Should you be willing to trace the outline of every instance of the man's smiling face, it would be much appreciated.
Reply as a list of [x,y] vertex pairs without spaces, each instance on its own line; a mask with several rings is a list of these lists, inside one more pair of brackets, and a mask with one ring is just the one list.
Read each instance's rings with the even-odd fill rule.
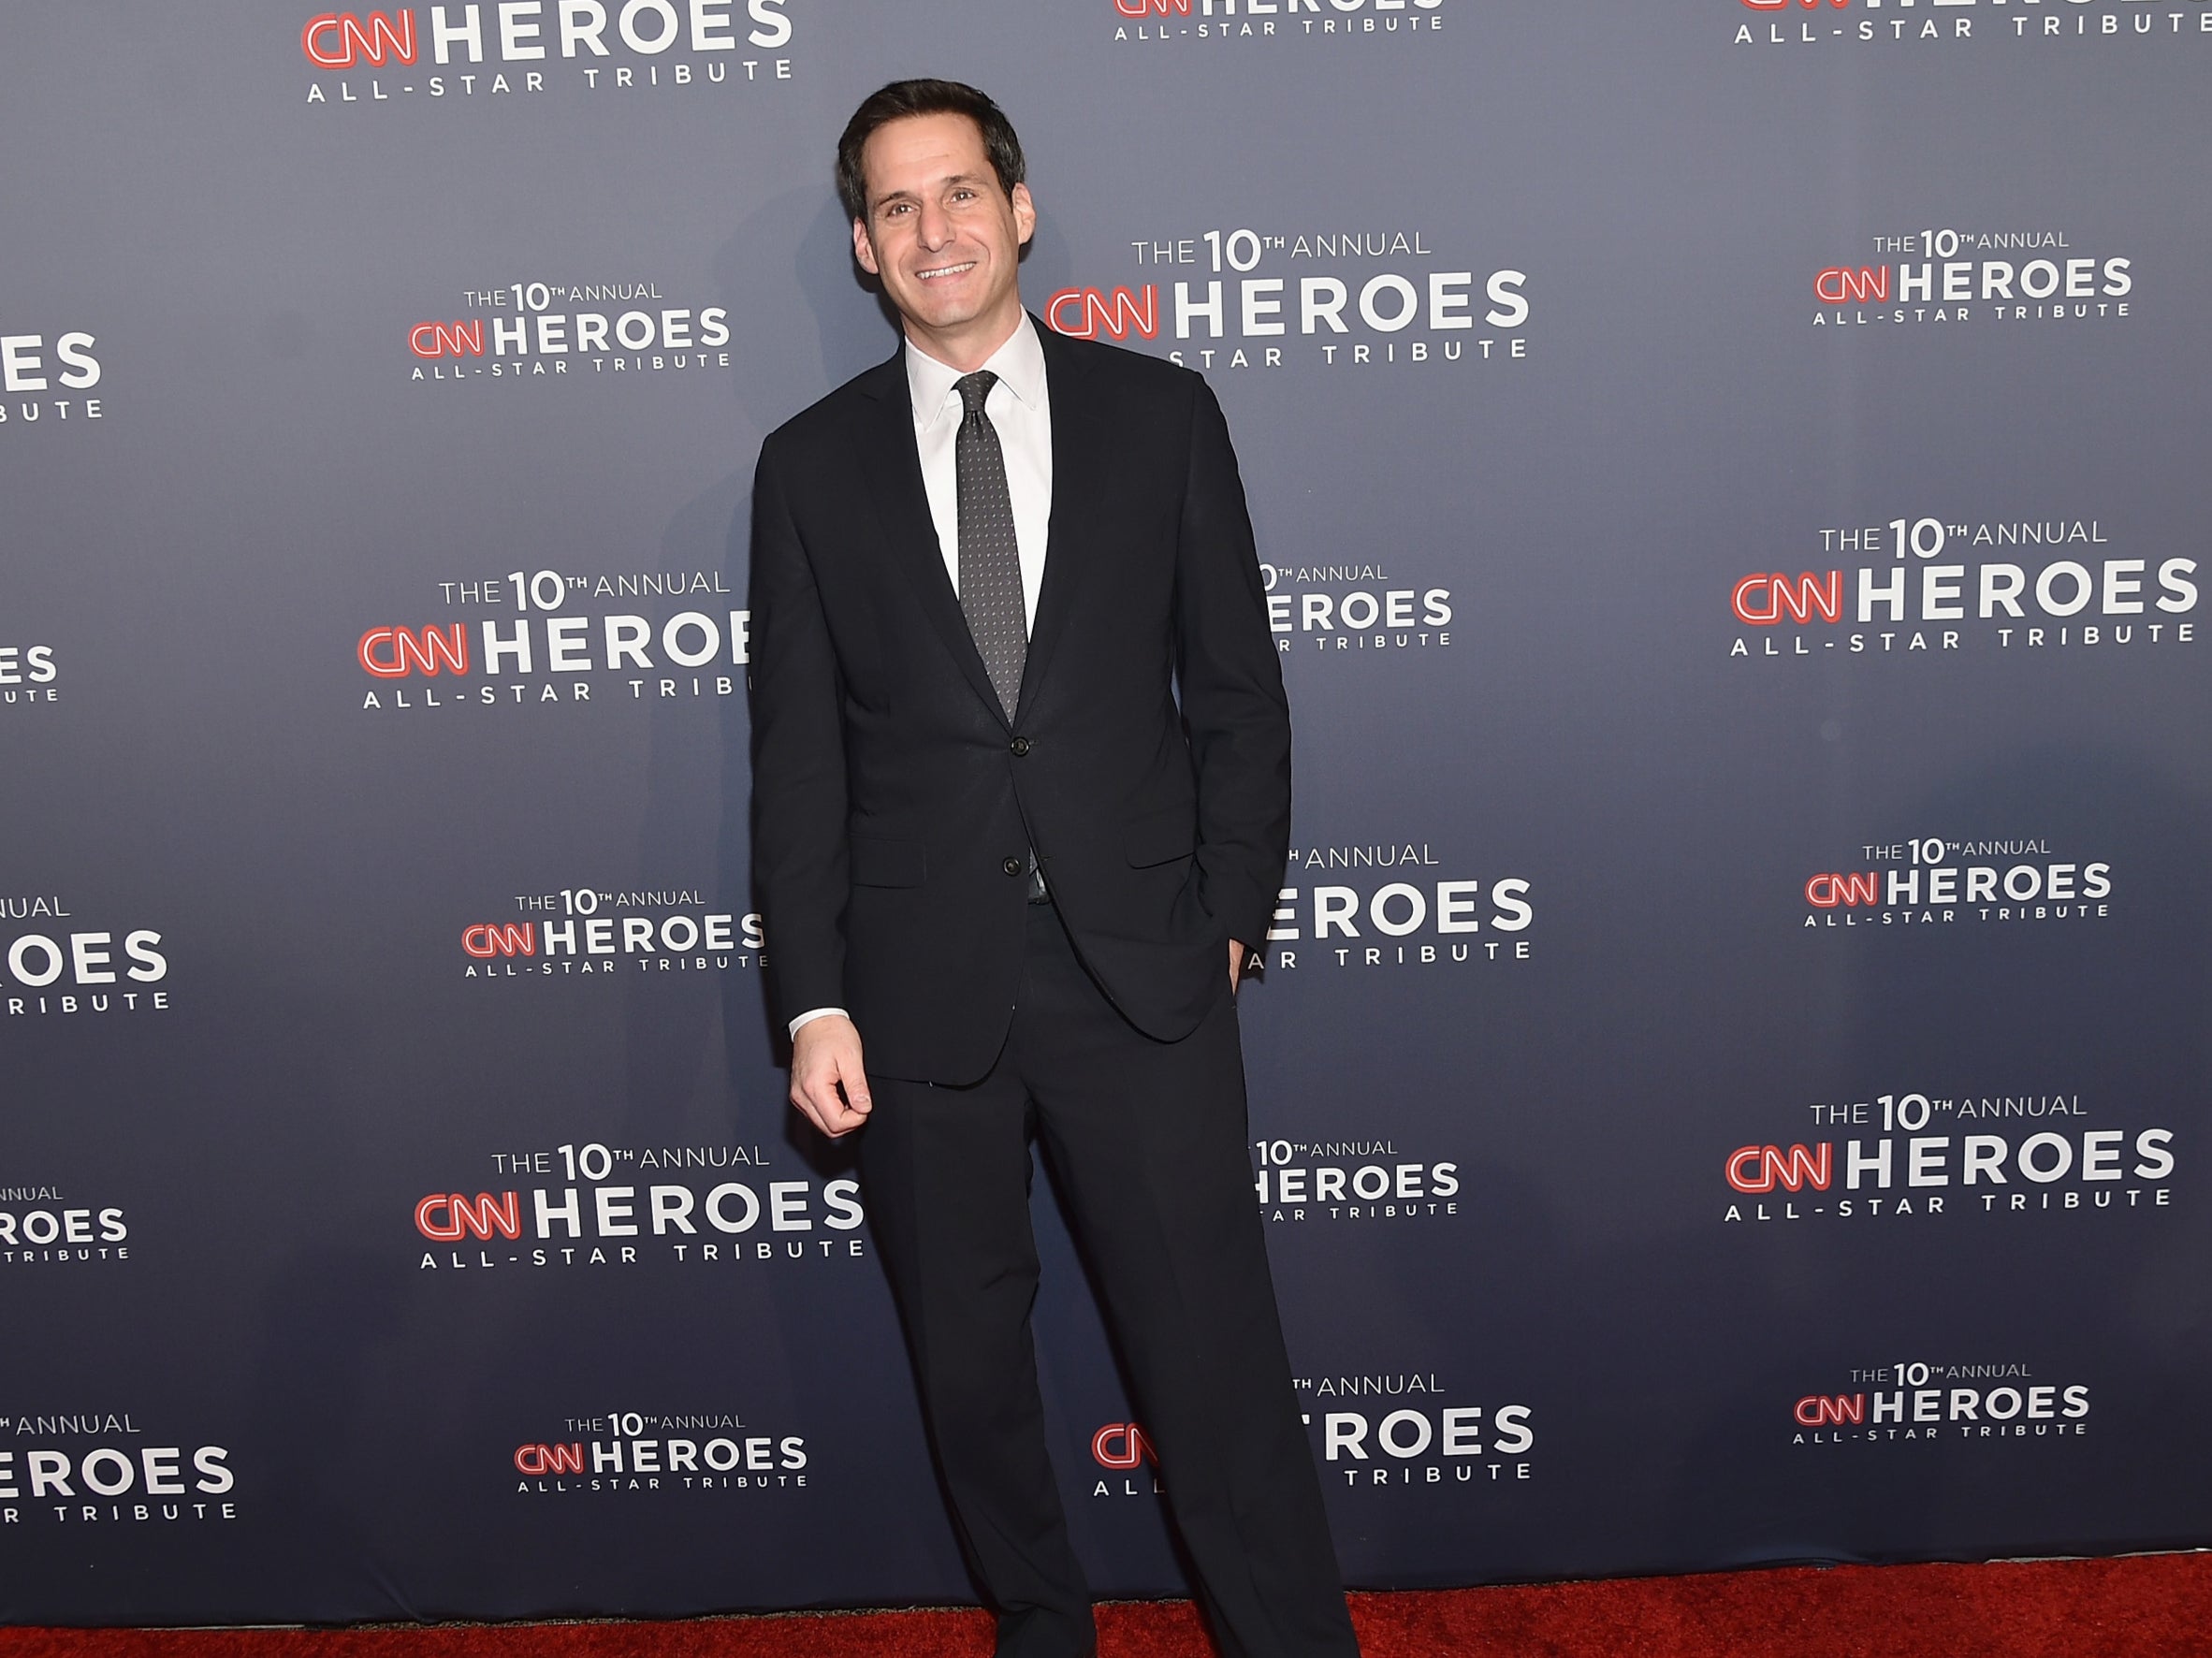
[[1018,256],[1035,228],[1035,211],[1026,184],[1004,189],[985,154],[981,129],[965,115],[946,113],[896,119],[869,135],[862,153],[868,217],[854,224],[854,252],[863,269],[879,277],[916,342],[949,362],[980,342],[986,355],[1011,332],[1019,319]]

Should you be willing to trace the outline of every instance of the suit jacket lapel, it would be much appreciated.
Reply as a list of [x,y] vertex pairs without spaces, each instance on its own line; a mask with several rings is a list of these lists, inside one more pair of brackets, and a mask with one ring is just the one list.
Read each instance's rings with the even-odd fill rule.
[[1046,357],[1052,431],[1053,478],[1046,556],[1037,614],[1025,662],[1019,706],[1030,706],[1075,607],[1083,578],[1096,552],[1094,531],[1104,508],[1113,446],[1106,416],[1089,392],[1082,355],[1070,349],[1058,335],[1037,321]]
[[[927,617],[975,691],[997,717],[1004,717],[947,573],[921,472],[902,351],[873,371],[863,385],[873,418],[855,437],[867,487],[864,492],[884,531],[885,556],[912,586]],[[1055,436],[1055,493],[1059,459]]]

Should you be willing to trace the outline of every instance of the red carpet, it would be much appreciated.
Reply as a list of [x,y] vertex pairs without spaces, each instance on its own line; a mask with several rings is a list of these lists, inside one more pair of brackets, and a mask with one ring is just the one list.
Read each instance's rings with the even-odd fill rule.
[[[1353,1597],[1365,1658],[2160,1658],[2212,1652],[2212,1553],[2063,1563],[1793,1570]],[[0,1629],[0,1658],[988,1658],[989,1622],[972,1610],[720,1619],[655,1624],[626,1622],[191,1632]],[[1212,1651],[1188,1603],[1124,1604],[1101,1608],[1101,1658],[1210,1658]]]

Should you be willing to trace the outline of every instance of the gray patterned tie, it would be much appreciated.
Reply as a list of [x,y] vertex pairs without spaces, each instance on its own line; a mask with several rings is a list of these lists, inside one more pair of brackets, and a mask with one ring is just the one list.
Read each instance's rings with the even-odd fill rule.
[[955,438],[957,560],[960,604],[993,687],[1009,722],[1014,719],[1026,656],[1027,637],[1024,591],[1010,491],[999,439],[983,408],[997,375],[979,371],[955,382],[964,405],[964,417]]

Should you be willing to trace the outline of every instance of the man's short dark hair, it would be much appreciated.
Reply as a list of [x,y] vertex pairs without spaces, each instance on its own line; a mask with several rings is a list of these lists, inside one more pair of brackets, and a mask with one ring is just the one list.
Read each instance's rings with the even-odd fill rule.
[[1026,165],[1019,138],[1006,115],[988,95],[969,85],[945,80],[919,79],[889,83],[866,98],[851,118],[838,142],[836,172],[838,194],[849,218],[866,221],[867,206],[861,153],[868,138],[886,124],[904,118],[947,113],[967,116],[979,125],[985,153],[1007,194],[1026,178]]

